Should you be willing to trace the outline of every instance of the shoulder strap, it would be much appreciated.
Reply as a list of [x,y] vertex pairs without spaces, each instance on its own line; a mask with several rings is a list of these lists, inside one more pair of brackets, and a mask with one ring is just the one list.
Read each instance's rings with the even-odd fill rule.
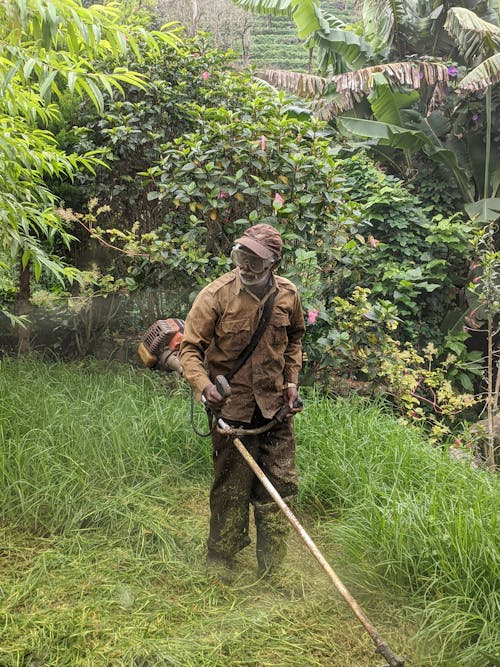
[[261,318],[252,338],[249,343],[244,349],[239,356],[230,372],[225,375],[226,380],[229,381],[243,365],[247,360],[255,349],[261,337],[269,322],[273,307],[276,294],[276,290],[268,298],[264,306]]

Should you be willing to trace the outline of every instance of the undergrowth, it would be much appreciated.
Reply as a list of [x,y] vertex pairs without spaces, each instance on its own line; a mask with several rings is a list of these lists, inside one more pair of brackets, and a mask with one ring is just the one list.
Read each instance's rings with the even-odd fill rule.
[[[174,378],[116,366],[48,364],[32,359],[0,362],[0,478],[2,537],[0,563],[4,575],[0,584],[2,641],[0,649],[0,665],[237,665],[378,665],[359,628],[346,633],[350,615],[325,595],[323,584],[298,600],[272,597],[247,575],[235,588],[222,591],[208,584],[202,570],[210,467],[210,443],[192,434],[187,387]],[[412,665],[494,665],[498,651],[498,549],[495,538],[499,494],[495,476],[448,459],[446,453],[429,446],[421,433],[398,422],[383,406],[353,398],[334,401],[311,394],[306,399],[306,411],[296,418],[302,514],[317,517],[323,547],[351,563],[345,574],[359,594],[387,589],[422,625],[412,644],[410,627],[388,602],[376,611],[385,629],[412,658]],[[203,412],[196,408],[197,428],[207,430]],[[293,577],[303,582],[304,567],[301,563]],[[337,616],[342,622],[333,630]]]

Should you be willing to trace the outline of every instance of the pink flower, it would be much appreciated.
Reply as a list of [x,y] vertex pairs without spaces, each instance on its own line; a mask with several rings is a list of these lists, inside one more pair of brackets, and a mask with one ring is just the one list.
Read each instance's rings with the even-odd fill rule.
[[312,310],[308,310],[307,313],[307,319],[309,324],[314,324],[317,318],[319,313],[318,309],[314,309]]
[[368,238],[370,246],[373,248],[376,248],[380,242],[380,241],[374,238],[373,235],[370,234]]
[[262,135],[260,138],[260,146],[262,151],[265,151],[266,147],[267,137],[266,139],[265,135]]
[[202,77],[204,81],[208,80],[209,76],[210,78],[210,73],[208,71],[204,71],[202,74]]
[[274,198],[274,203],[279,204],[277,205],[282,206],[285,202],[284,198],[278,193],[275,193]]
[[194,56],[192,57],[198,57],[199,55],[199,53],[198,52],[194,52],[192,55]]

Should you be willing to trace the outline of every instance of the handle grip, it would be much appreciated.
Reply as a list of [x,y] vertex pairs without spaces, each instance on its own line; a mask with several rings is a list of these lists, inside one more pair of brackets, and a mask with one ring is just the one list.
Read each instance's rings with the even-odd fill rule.
[[219,394],[224,398],[226,398],[231,395],[231,388],[226,378],[222,375],[217,375],[214,383]]
[[[282,406],[275,415],[273,419],[281,423],[290,412],[290,408],[288,404]],[[303,402],[301,398],[297,396],[293,403],[293,409],[301,409],[303,406]]]

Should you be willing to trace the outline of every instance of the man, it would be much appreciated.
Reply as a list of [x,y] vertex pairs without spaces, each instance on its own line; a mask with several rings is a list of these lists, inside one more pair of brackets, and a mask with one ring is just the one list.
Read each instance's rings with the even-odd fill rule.
[[[180,359],[185,377],[193,388],[199,401],[203,394],[206,404],[230,425],[257,428],[269,422],[279,409],[288,403],[291,414],[300,411],[293,405],[298,396],[297,385],[302,358],[301,342],[305,329],[302,308],[296,287],[289,280],[273,274],[281,259],[282,238],[275,228],[267,224],[258,224],[249,228],[235,242],[231,255],[236,268],[205,287],[197,297],[186,319]],[[214,432],[212,436],[214,479],[210,495],[211,512],[207,560],[208,569],[222,580],[230,580],[235,565],[234,556],[249,543],[249,506],[253,505],[257,539],[256,550],[259,575],[268,575],[276,570],[286,554],[287,520],[233,444],[233,438]],[[288,418],[263,434],[244,436],[242,441],[285,501],[293,499],[297,492],[297,477],[295,465],[295,445],[292,419]],[[266,301],[274,297],[270,320],[251,355],[231,379],[231,396],[224,400],[213,382],[217,375],[229,375],[239,356],[251,340],[260,320]]]

